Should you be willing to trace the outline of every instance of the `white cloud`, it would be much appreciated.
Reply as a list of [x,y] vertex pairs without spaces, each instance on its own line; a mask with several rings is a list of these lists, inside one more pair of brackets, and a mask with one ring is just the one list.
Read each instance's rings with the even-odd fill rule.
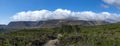
[[116,22],[120,21],[120,14],[117,14],[106,12],[97,13],[90,11],[76,12],[71,11],[66,9],[57,9],[54,11],[45,10],[33,11],[25,11],[27,12],[23,11],[25,12],[20,12],[16,14],[11,17],[13,19],[16,21],[32,21],[43,20],[56,19],[69,19],[67,18],[71,19],[84,20],[99,20],[111,22]]
[[113,5],[120,9],[120,0],[103,0],[104,2],[108,4]]

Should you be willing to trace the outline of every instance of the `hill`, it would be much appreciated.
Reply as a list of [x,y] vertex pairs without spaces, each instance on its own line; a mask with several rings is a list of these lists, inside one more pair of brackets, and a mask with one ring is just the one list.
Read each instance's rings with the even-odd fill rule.
[[47,28],[43,28],[27,29],[23,29],[10,32],[8,32],[0,34],[0,45],[5,46],[41,46],[48,42],[50,40],[56,39],[58,34],[62,34],[64,36],[58,40],[60,40],[60,45],[63,46],[119,46],[120,44],[120,23],[115,23],[113,24],[102,25],[92,26],[88,26],[72,25],[62,25],[61,27]]

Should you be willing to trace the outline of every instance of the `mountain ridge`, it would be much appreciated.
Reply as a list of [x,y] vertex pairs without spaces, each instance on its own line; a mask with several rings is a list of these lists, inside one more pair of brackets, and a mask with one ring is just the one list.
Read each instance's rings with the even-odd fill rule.
[[109,22],[103,21],[88,21],[80,20],[76,20],[62,19],[56,19],[52,20],[40,21],[13,21],[9,23],[9,24],[4,27],[4,28],[13,29],[18,29],[31,28],[48,28],[59,27],[63,25],[76,25],[87,26],[91,26],[100,25],[109,24]]

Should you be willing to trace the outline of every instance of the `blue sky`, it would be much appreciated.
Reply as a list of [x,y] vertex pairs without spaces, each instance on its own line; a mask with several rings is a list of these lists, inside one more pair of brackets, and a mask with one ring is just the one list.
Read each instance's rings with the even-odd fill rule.
[[[9,18],[11,17],[17,13],[24,11],[32,11],[45,9],[48,10],[53,11],[59,8],[63,9],[67,9],[75,12],[88,11],[92,11],[97,13],[102,12],[107,12],[120,14],[120,10],[113,5],[108,4],[110,3],[103,2],[103,0],[0,0],[0,24],[6,24],[14,19]],[[101,5],[104,5],[108,8],[106,8],[103,6]]]

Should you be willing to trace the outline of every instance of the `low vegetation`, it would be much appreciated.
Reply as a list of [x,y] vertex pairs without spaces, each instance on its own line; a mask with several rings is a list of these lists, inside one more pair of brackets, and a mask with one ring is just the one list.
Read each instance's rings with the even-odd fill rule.
[[115,24],[102,25],[98,26],[87,26],[73,25],[75,26],[67,25],[63,25],[62,27],[50,28],[45,28],[29,29],[25,29],[8,32],[2,33],[0,35],[0,46],[41,46],[43,45],[50,40],[55,39],[56,39],[58,34],[62,34],[64,36],[58,40],[60,40],[60,42],[61,46],[119,46],[120,44],[120,23],[117,23]]

